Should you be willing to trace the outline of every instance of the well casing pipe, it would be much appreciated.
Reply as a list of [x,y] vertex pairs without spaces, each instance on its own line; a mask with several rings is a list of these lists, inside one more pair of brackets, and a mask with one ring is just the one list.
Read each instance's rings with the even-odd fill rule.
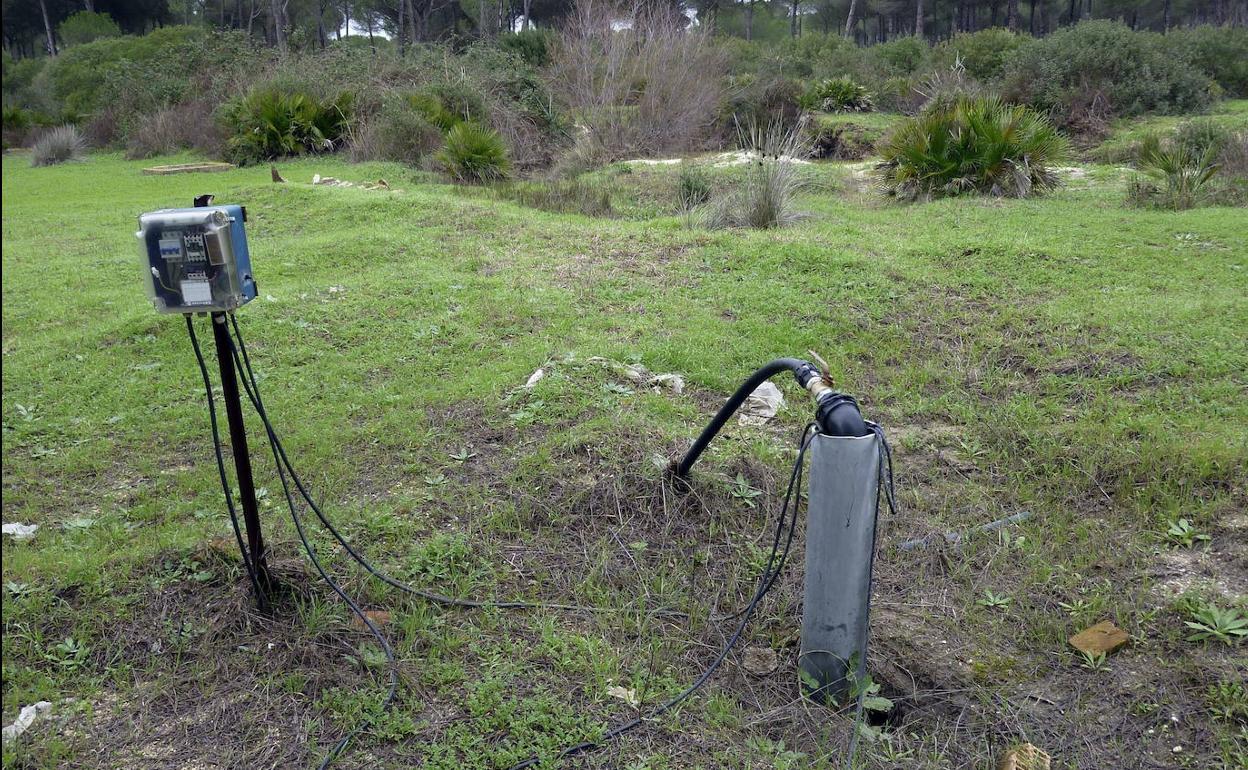
[[810,446],[810,476],[806,534],[806,562],[800,664],[807,693],[819,701],[840,699],[849,689],[848,668],[852,660],[860,673],[865,672],[869,618],[871,574],[873,561],[880,471],[880,439],[874,432],[862,437],[817,435]]

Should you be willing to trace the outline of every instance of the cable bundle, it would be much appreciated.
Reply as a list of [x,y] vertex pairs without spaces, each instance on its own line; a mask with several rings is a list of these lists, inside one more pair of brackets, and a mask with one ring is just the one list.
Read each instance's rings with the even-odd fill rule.
[[[383,712],[392,705],[398,687],[398,670],[393,648],[374,622],[326,571],[307,536],[290,483],[339,545],[372,576],[401,591],[442,605],[471,608],[587,610],[573,605],[533,602],[461,599],[415,588],[378,569],[352,547],[320,508],[293,467],[265,409],[236,316],[230,312],[229,348],[248,398],[264,425],[287,505],[302,546],[320,576],[376,638],[386,656],[390,681],[382,705]],[[677,707],[707,683],[738,643],[760,602],[774,585],[790,553],[796,530],[797,506],[795,491],[801,488],[806,453],[820,429],[814,421],[803,428],[767,562],[758,579],[758,586],[745,608],[727,617],[741,620],[714,659],[692,684],[649,712],[605,730],[599,741],[587,741],[564,748],[556,757],[561,759],[590,751]],[[262,590],[241,533],[224,464],[210,379],[189,313],[186,318],[189,337],[205,384],[217,466],[231,522],[249,579],[257,593]],[[868,421],[867,428],[879,438],[881,457],[879,486],[884,489],[889,509],[895,513],[891,455],[881,427]],[[699,439],[680,467],[687,473],[697,456],[743,399],[733,396]],[[337,742],[319,766],[325,770],[370,722],[366,717]],[[757,384],[793,364],[804,364],[796,359],[780,359],[755,373],[746,384]],[[858,702],[848,761],[852,763],[862,711],[862,697]],[[522,770],[539,765],[540,759],[535,755],[513,766],[510,770]]]

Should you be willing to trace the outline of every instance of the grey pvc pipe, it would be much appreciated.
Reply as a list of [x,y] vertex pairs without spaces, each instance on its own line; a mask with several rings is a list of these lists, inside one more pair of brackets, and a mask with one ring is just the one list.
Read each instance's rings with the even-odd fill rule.
[[848,662],[856,658],[860,674],[865,671],[880,462],[879,438],[874,434],[863,437],[837,437],[816,435],[810,448],[810,479],[806,534],[806,564],[800,663],[807,692],[818,700],[840,697],[849,689]]

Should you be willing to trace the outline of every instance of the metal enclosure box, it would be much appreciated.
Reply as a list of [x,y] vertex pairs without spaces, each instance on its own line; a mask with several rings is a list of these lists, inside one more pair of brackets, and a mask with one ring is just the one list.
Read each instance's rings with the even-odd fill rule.
[[169,313],[230,311],[255,298],[258,291],[252,273],[244,226],[245,210],[237,204],[191,208],[161,210],[142,214],[139,218],[139,230],[136,235],[140,242],[141,260],[149,296],[158,312]]

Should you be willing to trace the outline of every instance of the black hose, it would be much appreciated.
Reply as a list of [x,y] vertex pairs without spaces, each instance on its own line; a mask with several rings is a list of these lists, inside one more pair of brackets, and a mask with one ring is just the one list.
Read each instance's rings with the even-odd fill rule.
[[805,387],[806,383],[801,376],[803,372],[809,372],[812,376],[818,373],[811,363],[795,358],[777,358],[766,364],[751,375],[730,397],[706,426],[683,457],[672,466],[671,473],[675,478],[682,481],[688,478],[689,472],[706,448],[723,426],[755,390],[763,383],[777,374],[787,370],[793,372],[800,385]]

